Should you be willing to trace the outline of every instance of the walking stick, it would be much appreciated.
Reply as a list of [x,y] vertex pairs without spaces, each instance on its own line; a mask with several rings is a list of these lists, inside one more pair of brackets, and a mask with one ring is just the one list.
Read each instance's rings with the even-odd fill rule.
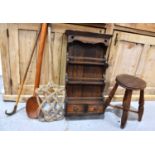
[[15,105],[14,106],[13,111],[9,113],[9,111],[8,113],[6,109],[5,114],[9,116],[10,116],[16,113],[18,104],[19,104],[20,97],[22,92],[23,88],[27,75],[31,62],[34,54],[37,43],[40,35],[41,30],[40,28],[38,35],[37,35],[35,43],[31,54],[30,57],[27,67],[25,71],[25,73],[21,84],[20,88],[18,92],[18,94]]

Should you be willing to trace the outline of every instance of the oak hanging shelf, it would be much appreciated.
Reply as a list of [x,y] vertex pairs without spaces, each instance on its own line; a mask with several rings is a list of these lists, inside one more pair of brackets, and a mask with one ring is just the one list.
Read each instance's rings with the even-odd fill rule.
[[74,31],[68,30],[66,31],[67,39],[67,56],[66,60],[67,64],[66,71],[66,78],[65,82],[66,82],[65,86],[66,90],[65,105],[65,112],[66,116],[90,115],[101,114],[103,111],[103,106],[104,100],[103,93],[105,85],[105,80],[104,76],[106,69],[108,66],[108,64],[105,57],[110,40],[111,36],[111,35],[102,34],[86,32]]

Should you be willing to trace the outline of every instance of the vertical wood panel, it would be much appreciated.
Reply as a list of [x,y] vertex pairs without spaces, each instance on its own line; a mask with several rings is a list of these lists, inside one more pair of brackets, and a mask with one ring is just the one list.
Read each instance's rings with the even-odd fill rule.
[[61,59],[60,76],[60,85],[64,85],[65,84],[65,80],[66,66],[66,58],[67,44],[67,38],[65,34],[63,36],[62,49],[61,56],[60,60]]
[[52,52],[53,42],[53,33],[51,33],[51,27],[48,27],[48,51],[49,55],[48,59],[49,65],[48,63],[49,68],[49,72],[48,77],[49,75],[48,79],[49,77],[49,82],[52,82],[53,80],[52,76],[53,74],[53,52],[52,54],[53,50]]
[[20,84],[20,79],[19,64],[19,49],[18,42],[19,42],[18,38],[19,40],[18,35],[18,24],[9,24],[9,46],[10,62],[11,75],[12,85],[12,94],[17,94],[18,85]]
[[[107,78],[108,83],[106,87],[106,95],[108,92],[114,84],[116,76],[119,74],[125,73],[138,76],[139,77],[143,79],[147,82],[147,87],[145,93],[145,94],[150,95],[154,95],[155,93],[155,82],[154,78],[155,72],[152,68],[155,64],[155,45],[154,47],[155,39],[152,37],[128,33],[120,32],[116,31],[114,34],[112,41],[112,45],[110,50],[109,61],[110,66],[107,73],[108,74],[106,80]],[[124,93],[124,89],[120,88],[119,88],[116,94],[122,95]],[[116,37],[117,32],[118,33],[118,37],[116,39]],[[139,93],[135,91],[134,94],[135,94]]]
[[[22,80],[30,58],[30,56],[32,52],[32,50],[34,46],[37,34],[36,31],[19,30],[19,50],[20,66],[20,74],[21,80]],[[34,84],[35,76],[36,59],[37,54],[37,50],[35,48],[35,51],[30,66],[25,83],[25,85],[30,84],[28,85],[32,85]]]
[[[142,78],[146,81],[148,85],[145,94],[148,95],[155,95],[155,79],[154,81],[155,72],[153,68],[155,65],[155,38],[147,36],[117,31],[115,31],[112,40],[111,46],[109,50],[109,61],[108,59],[110,65],[106,73],[107,90],[113,86],[114,80],[117,74],[124,73],[132,74],[138,76]],[[39,24],[0,24],[0,48],[2,59],[2,67],[4,83],[5,94],[12,95],[17,93],[17,89],[23,77],[25,70],[34,42],[36,38],[36,34],[39,28]],[[99,33],[101,29],[103,34],[105,29],[93,28],[87,28],[89,27],[67,24],[53,24],[51,31],[50,41],[47,37],[44,54],[42,70],[41,75],[41,83],[42,85],[46,84],[53,79],[55,83],[63,85],[65,78],[66,51],[66,39],[64,34],[65,30],[69,29],[94,32]],[[31,94],[33,89],[35,75],[37,50],[36,50],[28,75],[24,89],[23,94]],[[120,34],[119,35],[115,45],[115,41],[116,33]],[[9,33],[9,37],[7,37],[6,31],[8,27]],[[122,95],[123,93],[120,88],[118,94]],[[105,33],[109,33],[108,31]],[[48,48],[51,47],[51,49]]]
[[147,88],[145,92],[147,94],[154,95],[155,93],[155,68],[154,70],[155,62],[155,46],[150,46],[150,47],[147,51],[146,55],[145,56],[144,66],[141,70],[141,72],[140,77],[144,79],[147,83]]
[[[144,45],[136,43],[128,42],[128,40],[123,41],[118,39],[116,43],[116,33],[120,34],[118,33],[120,32],[115,32],[114,37],[112,41],[112,46],[110,51],[109,62],[110,66],[107,72],[108,88],[109,89],[114,85],[116,76],[119,74],[127,74],[136,75],[136,73],[140,59],[142,50],[143,50],[144,46]],[[120,87],[117,92],[117,94],[122,94],[123,92],[123,91]],[[133,36],[134,38],[134,33]]]
[[3,79],[4,89],[4,93],[7,94],[12,94],[12,87],[10,83],[11,78],[10,71],[10,62],[9,51],[9,47],[7,33],[7,24],[0,24],[0,49],[1,55],[2,69]]
[[61,33],[55,33],[54,39],[53,50],[53,79],[54,83],[59,84],[60,80],[59,82],[60,76],[60,70],[61,64],[60,59],[61,61],[60,57],[61,59],[62,46],[63,34]]
[[144,45],[144,47],[141,53],[140,61],[139,62],[136,72],[136,76],[141,77],[139,78],[143,78],[142,73],[143,75],[143,70],[147,62],[147,56],[149,52],[150,46],[151,45]]
[[[20,57],[20,75],[22,80],[24,75],[26,67],[27,67],[27,63],[30,58],[31,53],[35,43],[37,35],[38,32],[33,30],[28,30],[21,29],[23,30],[19,30],[19,43],[20,51],[19,49]],[[34,85],[36,69],[36,65],[37,53],[39,44],[37,44],[33,58],[28,72],[26,81],[24,87],[23,94],[32,94],[33,89]],[[47,38],[45,45],[43,57],[43,60],[41,70],[41,75],[40,84],[42,84],[43,85],[48,83],[49,79],[49,70],[50,72],[49,64],[50,62],[48,61],[49,56],[48,47],[49,47],[48,43],[48,39]]]

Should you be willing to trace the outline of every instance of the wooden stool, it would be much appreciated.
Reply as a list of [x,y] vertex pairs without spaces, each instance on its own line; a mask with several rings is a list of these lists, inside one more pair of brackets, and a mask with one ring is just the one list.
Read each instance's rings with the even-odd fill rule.
[[[121,128],[124,128],[126,124],[128,116],[128,111],[129,111],[133,112],[138,113],[138,121],[141,121],[142,119],[143,114],[144,110],[144,90],[146,86],[146,82],[143,80],[137,77],[125,74],[121,74],[116,77],[116,81],[115,85],[111,91],[108,98],[106,100],[104,104],[104,113],[105,111],[105,110],[109,105],[113,107],[119,109],[123,109],[123,112],[121,120]],[[123,107],[117,106],[110,105],[110,103],[113,97],[114,96],[118,86],[120,86],[126,89],[125,92],[123,100]],[[138,111],[130,110],[130,104],[133,90],[140,90],[139,105]]]

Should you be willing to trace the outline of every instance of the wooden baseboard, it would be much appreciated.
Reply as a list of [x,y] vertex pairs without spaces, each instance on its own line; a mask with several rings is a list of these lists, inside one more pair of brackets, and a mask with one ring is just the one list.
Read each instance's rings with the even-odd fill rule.
[[[144,96],[145,100],[146,101],[155,101],[155,95],[146,95]],[[115,95],[112,101],[122,101],[123,97],[123,95]],[[139,95],[132,95],[132,101],[138,101],[139,99]],[[108,95],[105,95],[105,99],[107,96]]]
[[[3,96],[3,100],[7,102],[8,101],[15,102],[17,98],[17,95],[8,95],[4,94]],[[21,102],[26,102],[28,98],[32,96],[33,95],[21,95],[19,103],[20,102],[23,103]],[[61,98],[64,96],[59,96]]]
[[[17,95],[8,95],[4,94],[3,96],[3,100],[6,101],[12,101],[12,102],[16,101]],[[145,95],[145,100],[148,101],[155,101],[155,95]],[[122,101],[123,95],[115,95],[112,101]],[[26,100],[32,95],[21,95],[20,103],[21,102],[26,102]],[[132,101],[138,101],[139,99],[139,95],[133,95],[132,97]],[[107,96],[108,95],[105,95],[105,99]],[[61,98],[64,96],[59,96]]]

